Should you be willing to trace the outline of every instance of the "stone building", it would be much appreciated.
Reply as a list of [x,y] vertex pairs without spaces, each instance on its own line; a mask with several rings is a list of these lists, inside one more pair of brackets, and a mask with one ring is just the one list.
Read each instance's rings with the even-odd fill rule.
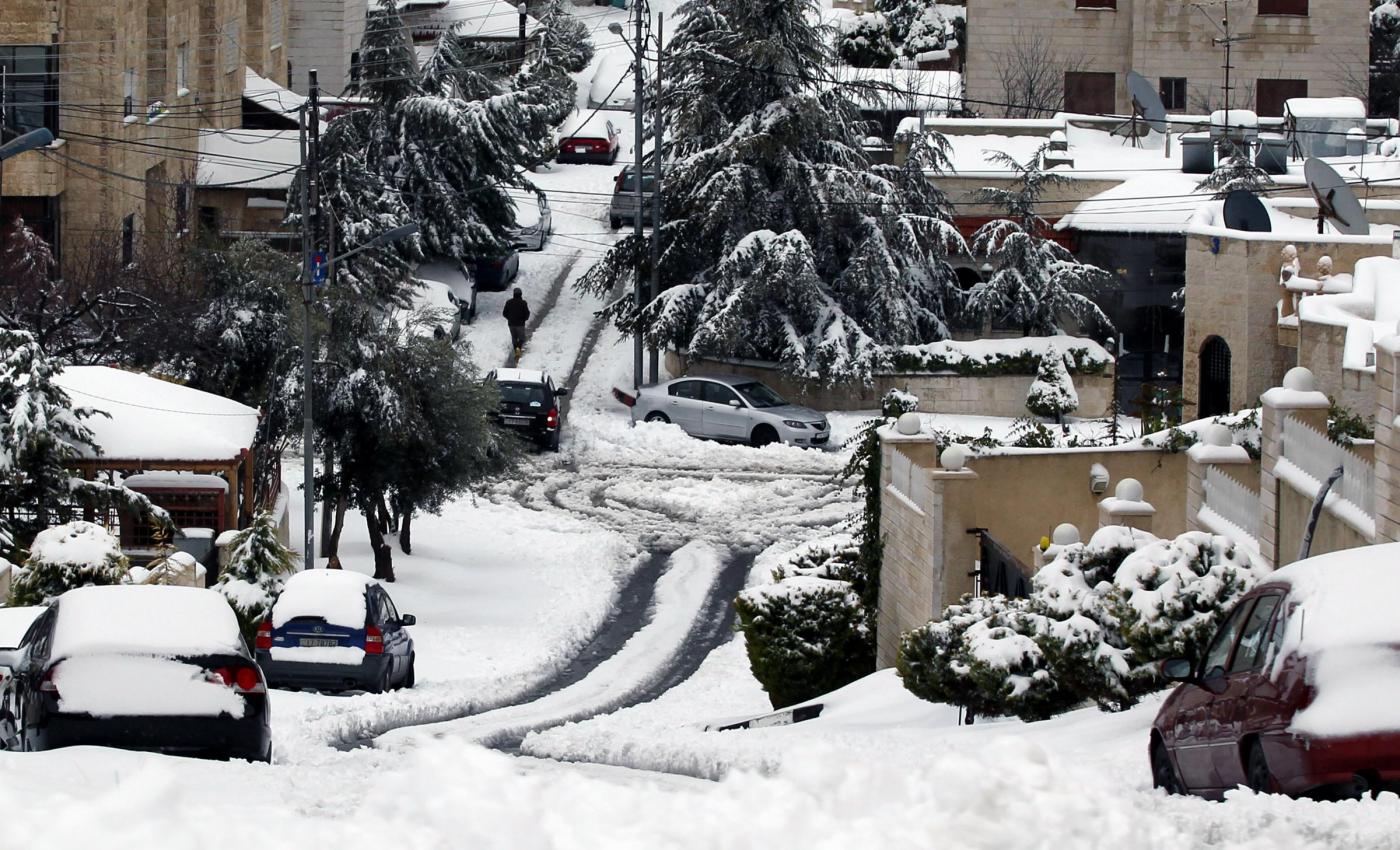
[[1001,114],[1000,102],[1017,99],[1004,91],[1000,70],[1010,64],[1007,60],[1038,42],[1063,69],[1064,110],[1073,112],[1127,114],[1131,108],[1124,77],[1132,69],[1158,85],[1169,113],[1206,113],[1223,106],[1223,49],[1211,42],[1222,34],[1219,24],[1222,13],[1228,12],[1230,33],[1250,37],[1233,45],[1230,107],[1254,110],[1263,116],[1281,116],[1285,98],[1351,95],[1365,99],[1369,45],[1369,6],[1356,0],[1236,0],[1227,4],[1195,4],[1170,0],[976,0],[968,4],[966,82],[970,106],[988,114]]
[[127,261],[133,257],[143,234],[187,232],[196,224],[193,187],[200,129],[231,129],[243,123],[247,70],[285,85],[287,75],[286,45],[290,0],[42,0],[2,0],[0,19],[0,65],[7,69],[5,138],[45,125],[57,138],[47,150],[20,155],[5,163],[0,194],[0,227],[21,216],[52,242],[62,260],[95,244]]

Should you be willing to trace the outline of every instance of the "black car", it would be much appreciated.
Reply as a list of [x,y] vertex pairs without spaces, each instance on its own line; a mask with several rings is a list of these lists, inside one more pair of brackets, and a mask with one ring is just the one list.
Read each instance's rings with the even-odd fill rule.
[[265,680],[243,637],[236,617],[223,595],[202,588],[118,585],[74,589],[61,596],[33,623],[17,649],[0,654],[0,664],[8,668],[0,714],[6,748],[35,751],[80,745],[104,746],[182,755],[270,761],[272,748]]
[[559,451],[562,422],[557,400],[569,392],[564,388],[556,388],[551,378],[544,371],[513,368],[502,368],[488,374],[487,379],[495,382],[501,395],[500,424],[518,431],[541,447]]
[[478,287],[491,290],[505,290],[518,275],[520,263],[519,252],[513,247],[500,256],[482,257],[476,259],[473,271]]

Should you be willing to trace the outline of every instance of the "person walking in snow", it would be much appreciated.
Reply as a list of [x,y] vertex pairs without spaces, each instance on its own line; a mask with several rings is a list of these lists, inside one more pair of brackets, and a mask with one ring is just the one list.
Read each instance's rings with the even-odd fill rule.
[[503,316],[509,325],[516,366],[520,363],[526,339],[526,325],[530,316],[529,304],[524,300],[522,290],[518,287],[514,289],[512,298],[507,301],[503,310]]

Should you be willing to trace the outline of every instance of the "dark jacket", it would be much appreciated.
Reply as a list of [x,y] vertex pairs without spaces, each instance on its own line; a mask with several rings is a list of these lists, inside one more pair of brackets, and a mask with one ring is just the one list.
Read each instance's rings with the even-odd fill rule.
[[509,325],[526,325],[530,316],[530,309],[523,297],[513,297],[506,302],[502,315],[507,321]]

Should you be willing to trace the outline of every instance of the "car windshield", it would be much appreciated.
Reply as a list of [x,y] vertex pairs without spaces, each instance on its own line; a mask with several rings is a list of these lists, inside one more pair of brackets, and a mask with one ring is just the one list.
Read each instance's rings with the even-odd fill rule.
[[547,401],[545,388],[541,385],[512,382],[504,382],[499,384],[499,389],[503,403],[527,405],[531,403],[536,403],[542,405]]
[[[636,184],[634,176],[629,173],[623,177],[620,187],[618,191],[622,193],[636,192]],[[653,174],[644,175],[642,187],[644,193],[648,193],[653,191],[655,179]]]
[[787,405],[787,401],[770,388],[760,382],[751,382],[735,385],[734,389],[754,408],[767,408]]

